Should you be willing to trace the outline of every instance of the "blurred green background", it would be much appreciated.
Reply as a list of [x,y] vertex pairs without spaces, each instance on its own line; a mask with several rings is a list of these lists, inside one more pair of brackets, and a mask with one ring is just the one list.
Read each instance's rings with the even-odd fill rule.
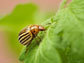
[[15,0],[9,1],[11,0],[3,1],[5,0],[0,0],[0,63],[17,63],[19,62],[18,59],[19,54],[23,46],[23,45],[20,44],[18,40],[18,34],[20,31],[22,29],[26,26],[30,24],[40,24],[47,19],[52,16],[55,15],[56,12],[59,7],[62,0],[45,0],[47,1],[43,0],[42,1],[40,0],[39,1],[37,0],[32,1],[30,0],[31,1],[25,0],[26,1],[22,0]]

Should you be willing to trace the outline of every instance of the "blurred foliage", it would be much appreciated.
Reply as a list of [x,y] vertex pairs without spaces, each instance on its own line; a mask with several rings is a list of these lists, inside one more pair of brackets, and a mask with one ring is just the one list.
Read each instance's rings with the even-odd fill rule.
[[1,17],[0,18],[0,29],[2,27],[6,32],[8,36],[7,38],[10,40],[8,42],[10,43],[8,43],[13,52],[19,54],[19,53],[21,50],[23,46],[19,43],[18,38],[18,34],[23,27],[24,29],[24,27],[29,25],[32,24],[40,24],[42,22],[46,19],[54,15],[54,12],[50,12],[46,13],[47,12],[43,13],[45,12],[40,13],[39,10],[39,8],[37,7],[38,6],[32,3],[27,3],[29,4],[20,4],[16,6],[16,8],[12,11],[13,12],[8,15]]
[[84,63],[84,28],[83,30],[84,26],[84,0],[73,0],[70,4],[69,3],[65,9],[64,7],[66,6],[63,4],[66,4],[66,0],[64,0],[64,1],[60,9],[54,17],[47,20],[48,21],[43,22],[45,28],[46,28],[46,24],[50,23],[51,21],[51,23],[45,32],[41,32],[38,34],[41,38],[42,40],[40,44],[38,45],[37,45],[35,40],[33,40],[31,45],[28,47],[28,51],[25,55],[26,46],[23,50],[21,54],[19,59],[22,61],[24,61],[24,63]]
[[31,3],[29,4],[21,4],[17,5],[15,9],[14,8],[13,12],[6,16],[1,19],[0,20],[0,26],[4,26],[2,27],[5,28],[8,33],[9,37],[9,41],[10,39],[9,43],[11,47],[11,49],[17,53],[17,55],[20,51],[22,47],[20,43],[18,41],[18,34],[22,28],[28,25],[29,24],[34,24],[35,22],[34,18],[35,14],[36,13],[38,9],[37,6]]

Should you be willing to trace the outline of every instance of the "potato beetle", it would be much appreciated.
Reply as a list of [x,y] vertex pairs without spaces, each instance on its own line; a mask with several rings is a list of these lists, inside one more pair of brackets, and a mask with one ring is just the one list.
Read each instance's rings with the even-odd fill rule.
[[45,30],[43,26],[39,25],[30,25],[28,26],[22,30],[19,34],[19,40],[21,44],[26,45],[27,45],[27,46],[31,44],[32,41],[37,35],[40,31],[44,31]]

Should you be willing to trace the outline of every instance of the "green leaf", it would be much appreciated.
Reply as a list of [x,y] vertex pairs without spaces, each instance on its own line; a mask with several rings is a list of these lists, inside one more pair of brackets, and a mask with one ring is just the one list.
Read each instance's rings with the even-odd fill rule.
[[[65,8],[60,9],[54,17],[52,20],[51,18],[47,21],[46,21],[43,23],[45,28],[46,28],[46,23],[47,25],[50,21],[52,23],[48,26],[46,31],[42,32],[41,32],[38,34],[42,40],[39,45],[37,45],[35,40],[33,40],[31,45],[28,47],[28,51],[25,55],[24,63],[84,63],[84,0],[74,0]],[[36,39],[38,39],[37,37]]]

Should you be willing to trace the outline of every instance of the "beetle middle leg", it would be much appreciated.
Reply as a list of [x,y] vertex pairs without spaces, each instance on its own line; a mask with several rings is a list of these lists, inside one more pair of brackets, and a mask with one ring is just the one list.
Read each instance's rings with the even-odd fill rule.
[[[41,40],[41,39],[38,35],[35,39],[37,44],[39,44]],[[38,39],[40,40],[37,40]]]

